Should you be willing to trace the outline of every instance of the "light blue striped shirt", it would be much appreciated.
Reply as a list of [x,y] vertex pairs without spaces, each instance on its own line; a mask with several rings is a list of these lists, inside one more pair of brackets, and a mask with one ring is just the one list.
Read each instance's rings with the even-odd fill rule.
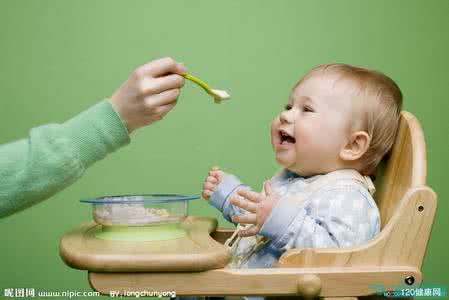
[[[254,252],[256,237],[250,237],[242,238],[233,252],[233,262],[227,267],[236,268],[263,268],[275,266],[280,256],[289,249],[296,248],[333,248],[350,247],[365,243],[377,235],[380,231],[380,216],[378,208],[368,189],[370,180],[360,175],[357,171],[348,169],[335,171],[324,175],[317,175],[310,177],[303,177],[287,170],[283,170],[272,178],[272,188],[281,197],[261,229],[258,238],[267,236],[270,240]],[[228,198],[240,188],[250,189],[236,177],[228,174],[219,185],[209,201],[209,203],[221,211],[226,219],[232,223],[232,216],[246,213],[246,211],[230,203]],[[236,260],[245,258],[236,264]]]

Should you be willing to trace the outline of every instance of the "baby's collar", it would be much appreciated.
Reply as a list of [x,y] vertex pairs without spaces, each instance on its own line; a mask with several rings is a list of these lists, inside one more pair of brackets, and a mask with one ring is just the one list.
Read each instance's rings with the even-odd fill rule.
[[299,178],[308,179],[316,176],[317,175],[303,176],[287,169],[284,169],[283,172],[284,178]]
[[298,174],[287,169],[284,169],[284,177],[289,178],[294,178],[303,177]]

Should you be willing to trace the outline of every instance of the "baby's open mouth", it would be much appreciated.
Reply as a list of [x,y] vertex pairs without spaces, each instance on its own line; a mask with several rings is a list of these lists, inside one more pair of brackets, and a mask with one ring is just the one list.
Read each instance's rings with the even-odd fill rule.
[[280,144],[293,143],[293,145],[296,141],[296,139],[284,131],[282,130],[279,131],[280,139]]

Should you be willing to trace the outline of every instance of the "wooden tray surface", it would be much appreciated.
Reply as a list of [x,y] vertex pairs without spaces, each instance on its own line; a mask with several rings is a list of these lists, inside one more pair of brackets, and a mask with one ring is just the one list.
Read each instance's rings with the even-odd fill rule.
[[160,241],[119,241],[99,239],[95,237],[95,232],[102,227],[93,222],[85,223],[66,233],[62,238],[60,244],[60,254],[65,263],[73,268],[99,272],[166,272],[201,271],[223,268],[230,260],[230,249],[214,240],[209,234],[217,228],[217,220],[212,218],[189,216],[180,224],[187,232],[186,236],[176,239]]

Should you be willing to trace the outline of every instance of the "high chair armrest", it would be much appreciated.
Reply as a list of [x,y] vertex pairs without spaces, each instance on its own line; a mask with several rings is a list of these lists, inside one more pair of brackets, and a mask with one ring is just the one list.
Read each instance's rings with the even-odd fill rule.
[[387,289],[399,288],[407,279],[414,278],[410,288],[418,286],[421,282],[421,272],[415,268],[407,267],[370,267],[362,268],[358,267],[332,268],[283,268],[251,269],[221,269],[198,272],[171,272],[149,273],[99,273],[89,272],[89,281],[92,288],[103,294],[126,295],[126,291],[132,291],[141,293],[154,291],[163,292],[175,292],[177,296],[250,296],[285,296],[300,295],[306,297],[331,297],[366,296],[375,294],[377,286],[383,286]]

